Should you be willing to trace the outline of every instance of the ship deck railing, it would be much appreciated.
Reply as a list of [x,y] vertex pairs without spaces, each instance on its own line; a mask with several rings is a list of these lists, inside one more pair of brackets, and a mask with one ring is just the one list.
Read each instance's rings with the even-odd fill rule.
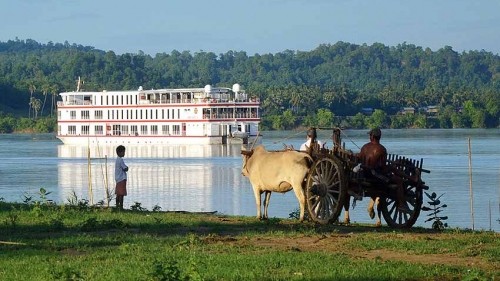
[[[157,100],[139,100],[139,104],[143,105],[148,104],[180,104],[178,103],[185,104],[216,104],[223,103],[221,104],[250,103],[257,103],[261,101],[257,98],[256,99],[238,100],[213,99],[179,99]],[[82,101],[84,100],[73,100],[71,101],[57,101],[57,106],[88,105],[92,105],[92,102],[88,100]]]

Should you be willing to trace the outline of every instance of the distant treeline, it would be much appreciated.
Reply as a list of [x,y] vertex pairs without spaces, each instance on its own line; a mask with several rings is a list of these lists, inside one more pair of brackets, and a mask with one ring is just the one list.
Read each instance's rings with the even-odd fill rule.
[[[288,50],[274,54],[259,54],[249,55],[242,51],[231,51],[221,54],[201,51],[192,54],[188,51],[157,54],[153,56],[141,52],[118,55],[82,45],[54,43],[41,44],[33,40],[15,40],[0,43],[0,104],[1,118],[12,117],[23,117],[33,120],[53,115],[58,92],[75,90],[78,77],[82,77],[84,90],[132,90],[141,86],[145,88],[202,87],[207,84],[230,87],[235,83],[240,83],[247,92],[260,97],[262,102],[262,129],[290,129],[300,126],[320,126],[339,125],[351,127],[362,127],[377,126],[398,128],[415,127],[429,128],[474,127],[498,127],[500,115],[500,57],[490,52],[474,51],[458,53],[448,46],[435,51],[406,43],[391,47],[378,43],[371,45],[359,45],[343,42],[321,45],[311,51],[294,51]],[[439,110],[430,117],[423,109],[427,106],[436,106]],[[397,114],[404,107],[416,108],[416,114]],[[373,115],[366,114],[366,109],[374,109]]]

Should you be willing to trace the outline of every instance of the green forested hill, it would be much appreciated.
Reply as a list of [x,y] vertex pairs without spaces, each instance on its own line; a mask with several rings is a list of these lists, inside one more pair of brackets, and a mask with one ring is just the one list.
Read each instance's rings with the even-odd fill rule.
[[[107,52],[90,47],[66,43],[55,43],[42,44],[32,40],[15,40],[0,43],[0,111],[20,117],[37,118],[50,115],[57,92],[74,90],[78,76],[85,81],[84,90],[128,90],[137,88],[202,87],[207,84],[230,87],[234,83],[239,83],[249,92],[261,96],[265,128],[275,129],[292,128],[298,125],[323,125],[334,122],[336,116],[352,116],[347,125],[355,127],[369,126],[376,122],[388,127],[497,127],[500,114],[500,56],[484,51],[473,51],[458,53],[448,46],[435,51],[406,43],[391,47],[378,43],[369,46],[340,42],[322,45],[311,51],[294,51],[288,50],[274,54],[251,54],[231,51],[221,54],[200,51],[195,53],[174,51],[151,56],[143,53],[118,55],[111,51]],[[421,108],[430,105],[439,106],[439,113],[431,118],[427,116],[393,116],[403,107]],[[377,109],[370,120],[359,113],[363,107]]]

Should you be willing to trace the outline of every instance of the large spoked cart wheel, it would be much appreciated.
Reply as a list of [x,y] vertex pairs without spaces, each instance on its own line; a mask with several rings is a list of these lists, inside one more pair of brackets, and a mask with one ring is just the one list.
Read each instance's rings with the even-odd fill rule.
[[306,184],[305,191],[308,212],[312,220],[321,224],[326,224],[331,222],[337,220],[346,199],[347,193],[347,183],[343,165],[338,159],[326,157],[316,160],[311,168]]
[[380,197],[380,204],[379,208],[381,208],[382,214],[386,222],[390,227],[397,228],[409,228],[413,226],[419,217],[423,202],[423,189],[426,188],[420,179],[420,175],[418,175],[418,181],[412,181],[407,179],[414,177],[417,170],[414,165],[407,163],[401,171],[403,173],[408,177],[403,183],[405,206],[409,209],[405,211],[398,210],[397,205],[397,201],[393,198],[397,198],[395,189],[392,198],[386,197]]
[[408,211],[402,211],[398,210],[396,200],[388,197],[380,197],[379,209],[381,207],[382,214],[386,222],[390,227],[397,228],[409,228],[413,226],[417,220],[419,216],[421,209],[422,205],[423,195],[422,189],[417,188],[417,187],[405,184],[404,191],[405,189],[405,196],[406,206],[408,207]]

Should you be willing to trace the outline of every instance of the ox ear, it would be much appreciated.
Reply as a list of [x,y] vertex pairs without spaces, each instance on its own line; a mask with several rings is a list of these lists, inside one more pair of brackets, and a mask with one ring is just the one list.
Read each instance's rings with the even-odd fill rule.
[[253,153],[253,151],[246,151],[242,150],[241,153],[243,155],[247,156],[251,156]]
[[253,150],[250,150],[250,151],[245,148],[245,146],[242,146],[241,149],[241,154],[247,156],[251,156],[253,152]]

